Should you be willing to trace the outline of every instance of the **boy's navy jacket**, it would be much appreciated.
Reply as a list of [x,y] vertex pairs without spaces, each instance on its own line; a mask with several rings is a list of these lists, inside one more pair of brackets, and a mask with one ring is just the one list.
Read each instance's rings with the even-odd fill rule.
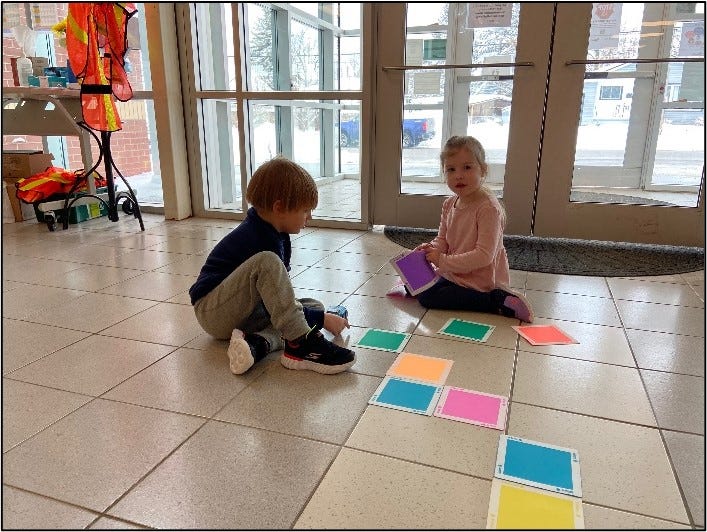
[[[291,243],[289,234],[277,231],[272,225],[261,218],[253,207],[249,207],[245,220],[218,243],[209,254],[196,281],[189,290],[192,305],[216,287],[240,265],[258,252],[270,251],[278,255],[284,264],[288,272],[290,271]],[[323,324],[324,311],[304,307],[305,318],[310,326]]]

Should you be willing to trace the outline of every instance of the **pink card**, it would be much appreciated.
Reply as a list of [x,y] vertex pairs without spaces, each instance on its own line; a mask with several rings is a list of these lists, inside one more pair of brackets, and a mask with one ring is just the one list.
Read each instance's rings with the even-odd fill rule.
[[500,430],[504,430],[506,417],[508,399],[504,397],[455,387],[445,386],[434,413],[434,416],[463,422]]
[[520,335],[532,345],[560,345],[577,344],[580,343],[563,332],[558,328],[552,325],[529,325],[527,326],[512,326]]

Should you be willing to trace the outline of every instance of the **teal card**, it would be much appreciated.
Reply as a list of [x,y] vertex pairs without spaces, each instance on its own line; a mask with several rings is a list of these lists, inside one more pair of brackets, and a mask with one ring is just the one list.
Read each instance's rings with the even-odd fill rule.
[[442,386],[435,385],[386,376],[368,403],[371,404],[394,409],[431,416],[442,392]]
[[373,329],[369,329],[359,341],[352,346],[354,346],[391,352],[400,353],[412,334]]
[[481,342],[485,342],[489,337],[495,328],[495,326],[491,325],[463,320],[456,318],[451,318],[438,332],[443,334],[466,340]]
[[505,435],[501,435],[499,442],[495,477],[528,485],[534,487],[577,497],[582,497],[579,458],[576,450]]

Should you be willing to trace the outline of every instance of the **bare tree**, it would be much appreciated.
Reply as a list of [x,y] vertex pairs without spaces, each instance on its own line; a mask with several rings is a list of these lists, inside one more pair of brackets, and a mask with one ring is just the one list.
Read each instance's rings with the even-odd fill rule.
[[[303,26],[298,30],[291,30],[289,36],[276,36],[275,31],[275,10],[261,7],[262,15],[258,16],[250,29],[249,40],[251,87],[260,90],[286,90],[319,89],[319,71],[320,53],[317,39],[308,38],[307,28]],[[289,86],[279,86],[276,69],[277,57],[276,43],[288,43],[288,56],[290,71]],[[319,127],[319,111],[315,109],[301,108],[294,113],[295,123],[300,130]],[[271,113],[256,111],[255,122],[268,120]],[[255,5],[248,9],[258,9]]]

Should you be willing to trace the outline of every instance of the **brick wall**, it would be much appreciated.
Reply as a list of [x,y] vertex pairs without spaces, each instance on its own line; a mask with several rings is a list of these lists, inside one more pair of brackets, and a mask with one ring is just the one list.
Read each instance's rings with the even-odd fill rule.
[[[119,113],[123,122],[123,129],[112,134],[111,141],[111,149],[114,161],[122,174],[127,177],[152,171],[151,146],[148,131],[148,124],[147,105],[144,101],[132,100],[126,103],[119,103]],[[2,50],[3,86],[14,86],[10,58],[22,56],[22,52],[12,35],[3,33]],[[3,150],[42,150],[42,137],[3,135]],[[133,90],[143,90],[142,62],[140,50],[130,50],[126,56],[132,64],[132,72],[127,75]],[[81,169],[83,165],[78,137],[74,136],[66,136],[70,170]],[[66,65],[67,53],[63,47],[55,45],[56,65]],[[56,3],[57,14],[60,19],[66,14],[67,3]],[[98,150],[95,141],[92,141],[92,151],[94,155],[94,161],[97,160]],[[104,174],[103,163],[98,169],[99,173]],[[21,20],[25,15],[21,14]]]

